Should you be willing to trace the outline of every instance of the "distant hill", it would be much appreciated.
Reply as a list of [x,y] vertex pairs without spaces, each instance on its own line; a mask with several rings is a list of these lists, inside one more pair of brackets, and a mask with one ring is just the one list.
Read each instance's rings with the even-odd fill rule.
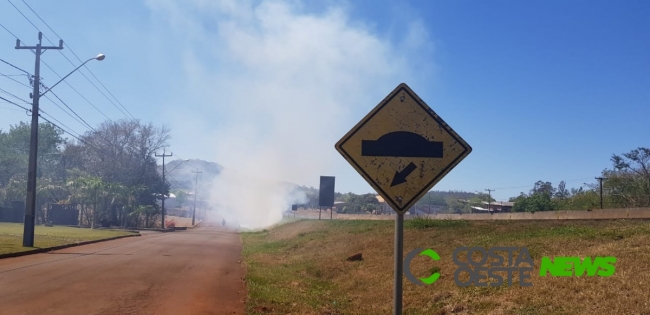
[[[217,163],[196,159],[190,159],[189,161],[177,160],[171,161],[165,164],[166,178],[171,186],[171,190],[179,190],[194,191],[196,175],[194,171],[203,172],[199,174],[200,178],[203,183],[209,182],[221,173],[224,167]],[[159,173],[162,174],[162,164],[158,168]]]
[[[187,192],[193,192],[195,184],[196,174],[192,172],[197,170],[202,172],[199,176],[199,186],[209,191],[208,185],[224,170],[223,166],[217,163],[196,159],[192,159],[186,162],[182,160],[174,160],[167,163],[165,167],[167,173],[166,178],[171,185],[171,190],[183,190]],[[450,198],[455,199],[468,200],[474,198],[486,199],[487,194],[461,191],[431,191],[420,200],[420,204],[447,207],[447,202]],[[278,185],[287,187],[289,191],[293,191],[296,193],[303,193],[306,199],[299,203],[316,207],[318,203],[319,187],[309,187],[293,183],[282,181],[277,181]],[[336,201],[344,201],[349,193],[336,192]],[[158,166],[159,173],[162,174],[162,166]],[[369,194],[375,195],[377,193],[369,192]]]

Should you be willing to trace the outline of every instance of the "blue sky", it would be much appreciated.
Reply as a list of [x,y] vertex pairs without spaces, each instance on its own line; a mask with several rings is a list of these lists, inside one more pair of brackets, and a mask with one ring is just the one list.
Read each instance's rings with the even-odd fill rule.
[[[337,176],[337,191],[369,192],[373,191],[334,149],[334,143],[401,82],[405,82],[473,147],[473,152],[433,189],[480,191],[491,188],[496,199],[505,199],[530,189],[536,180],[567,181],[570,188],[594,182],[594,178],[611,165],[610,156],[649,145],[650,57],[650,4],[646,1],[352,1],[190,1],[170,0],[91,2],[25,0],[83,60],[104,52],[108,58],[87,65],[135,118],[172,126],[171,150],[180,158],[199,158],[218,162],[231,169],[316,186],[320,175]],[[35,45],[38,31],[7,1],[0,1],[0,23],[29,45]],[[112,120],[126,117],[78,72],[65,80]],[[53,91],[92,126],[106,118],[64,83]],[[14,49],[15,37],[0,28],[0,58],[33,73],[33,53]],[[48,51],[42,58],[62,77],[79,63],[67,47],[62,52],[75,63],[74,67],[57,51]],[[0,103],[0,129],[29,118],[8,104]],[[87,129],[45,99],[41,107],[75,131],[82,132]],[[10,0],[55,43],[59,39],[20,0]],[[29,89],[0,76],[0,88],[28,100]],[[45,65],[42,74],[47,85],[59,80]],[[0,74],[17,75],[18,71],[0,63]],[[110,97],[88,72],[83,72]],[[24,77],[11,77],[27,83]],[[16,100],[1,92],[1,97]]]

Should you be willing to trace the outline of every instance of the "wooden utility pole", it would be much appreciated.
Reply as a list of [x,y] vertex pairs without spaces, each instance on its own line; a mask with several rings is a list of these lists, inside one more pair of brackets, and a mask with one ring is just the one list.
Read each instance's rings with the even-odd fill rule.
[[[161,155],[156,154],[155,156],[157,157],[161,157],[163,158],[162,165],[162,171],[163,177],[162,175],[163,185],[163,189],[164,191],[165,185],[165,157],[170,157],[174,154],[172,152],[168,155],[165,154],[165,149],[163,149],[163,154]],[[165,228],[165,194],[163,191],[162,199],[162,211],[161,209],[162,217],[162,224],[161,224],[163,231]]]
[[491,191],[494,191],[494,189],[486,189],[486,192],[487,190],[489,194],[488,201],[488,209],[489,213],[492,213],[491,208]]
[[63,50],[63,41],[59,40],[59,46],[42,46],[42,33],[39,32],[38,37],[39,43],[35,46],[21,46],[20,40],[16,39],[16,49],[27,49],[32,50],[35,54],[35,71],[33,85],[33,91],[31,95],[32,100],[30,145],[29,150],[28,168],[27,189],[23,239],[23,247],[33,247],[34,243],[35,216],[36,208],[36,193],[37,171],[38,128],[40,90],[40,56],[48,49]]
[[191,171],[196,174],[195,185],[194,201],[194,205],[192,215],[192,226],[194,226],[195,222],[196,203],[197,197],[198,178],[198,174],[203,173],[200,171]]
[[595,179],[599,180],[600,188],[600,208],[603,209],[603,190],[602,181],[608,178],[600,177],[596,177]]

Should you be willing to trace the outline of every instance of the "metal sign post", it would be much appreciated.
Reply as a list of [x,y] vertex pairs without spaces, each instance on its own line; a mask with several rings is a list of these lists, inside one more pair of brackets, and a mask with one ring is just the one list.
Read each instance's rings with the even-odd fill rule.
[[394,290],[394,315],[402,315],[403,279],[403,232],[404,214],[397,214],[395,224],[395,275]]
[[473,150],[470,146],[405,84],[401,83],[396,88],[341,139],[334,147],[382,197],[386,203],[397,213],[395,237],[395,284],[394,315],[402,315],[403,235],[404,214],[410,209],[436,184]]

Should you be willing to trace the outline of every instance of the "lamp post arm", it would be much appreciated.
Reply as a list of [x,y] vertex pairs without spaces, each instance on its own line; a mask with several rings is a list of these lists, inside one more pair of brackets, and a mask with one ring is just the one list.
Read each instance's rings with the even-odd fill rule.
[[90,58],[72,71],[56,83],[38,96],[41,97],[43,96],[53,88],[64,80],[69,76],[75,72],[83,66],[88,62],[92,60],[94,60],[97,58]]

